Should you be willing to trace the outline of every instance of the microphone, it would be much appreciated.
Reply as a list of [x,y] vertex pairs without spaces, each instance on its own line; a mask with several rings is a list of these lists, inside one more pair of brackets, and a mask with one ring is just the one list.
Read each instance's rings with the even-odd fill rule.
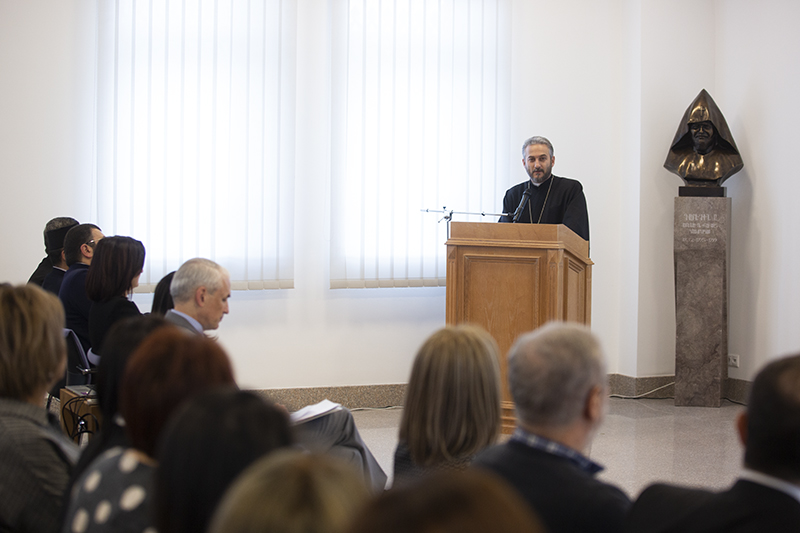
[[519,205],[513,215],[512,223],[517,223],[521,217],[523,210],[531,195],[531,187],[529,183],[527,188],[523,191],[523,195]]

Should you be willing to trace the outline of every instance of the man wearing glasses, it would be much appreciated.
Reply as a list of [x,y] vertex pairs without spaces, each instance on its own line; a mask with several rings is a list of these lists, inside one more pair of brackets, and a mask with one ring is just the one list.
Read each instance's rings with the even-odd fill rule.
[[86,352],[91,347],[88,328],[88,320],[91,303],[86,293],[85,284],[88,269],[92,259],[96,243],[104,237],[99,227],[93,224],[80,224],[70,229],[64,239],[64,254],[68,268],[59,291],[59,298],[64,306],[66,321],[66,328],[72,329],[76,334]]

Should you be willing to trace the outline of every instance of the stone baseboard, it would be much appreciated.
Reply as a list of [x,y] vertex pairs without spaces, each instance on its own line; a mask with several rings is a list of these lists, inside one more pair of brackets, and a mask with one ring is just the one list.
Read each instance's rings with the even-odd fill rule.
[[[674,384],[675,376],[632,377],[620,374],[609,374],[609,395],[631,398],[674,398]],[[746,403],[751,383],[745,380],[727,378],[723,387],[723,398],[739,403]]]
[[275,402],[283,405],[291,412],[326,399],[341,404],[349,409],[366,408],[383,408],[403,405],[405,396],[406,384],[388,384],[382,385],[348,386],[330,387],[271,389],[258,390],[254,391],[263,394]]
[[[265,389],[255,391],[268,397],[275,402],[285,405],[288,410],[293,411],[326,399],[339,403],[350,409],[367,408],[379,408],[403,406],[406,389],[406,384],[388,384],[382,385]],[[616,396],[649,398],[654,399],[674,398],[674,376],[633,377],[620,374],[609,374],[609,393]],[[728,378],[724,386],[724,398],[739,403],[745,403],[749,392],[750,381]]]

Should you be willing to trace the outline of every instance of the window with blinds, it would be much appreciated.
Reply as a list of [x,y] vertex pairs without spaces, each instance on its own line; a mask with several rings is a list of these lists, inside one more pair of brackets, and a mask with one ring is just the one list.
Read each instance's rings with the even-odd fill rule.
[[293,249],[295,125],[295,70],[296,8],[294,0],[199,0],[155,1],[117,0],[99,2],[98,46],[97,159],[98,222],[107,234],[130,235],[145,242],[148,257],[141,283],[151,286],[190,257],[203,256],[227,266],[235,288],[284,288],[293,286]]
[[[422,213],[421,209],[451,209],[469,212],[497,212],[503,194],[497,178],[507,174],[509,67],[509,8],[505,0],[334,0],[332,39],[332,107],[331,288],[422,286],[444,286],[446,223],[438,222],[442,214]],[[481,220],[477,217],[461,216],[455,220]]]

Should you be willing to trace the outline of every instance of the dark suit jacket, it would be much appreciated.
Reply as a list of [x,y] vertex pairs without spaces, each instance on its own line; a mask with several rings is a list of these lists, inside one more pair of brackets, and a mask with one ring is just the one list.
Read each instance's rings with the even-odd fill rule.
[[89,266],[82,263],[74,263],[68,270],[64,277],[59,293],[59,298],[64,306],[66,322],[65,327],[74,330],[86,352],[91,348],[91,342],[89,334],[89,315],[91,307],[91,303],[86,292],[85,284]]
[[190,322],[180,315],[176,313],[172,310],[168,310],[165,316],[165,320],[177,326],[188,330],[192,333],[197,334],[201,334]]
[[66,271],[54,266],[44,279],[42,284],[42,288],[58,296]]
[[660,484],[653,485],[644,490],[633,506],[626,523],[625,531],[631,533],[710,533],[714,532],[745,533],[767,532],[771,533],[800,532],[800,502],[783,492],[746,480],[739,480],[731,489],[719,493]]
[[630,499],[619,489],[596,479],[566,458],[527,446],[523,443],[512,440],[484,451],[474,460],[473,465],[491,470],[507,480],[531,506],[544,523],[550,533],[566,533],[617,532],[621,531],[625,516],[630,506]]

